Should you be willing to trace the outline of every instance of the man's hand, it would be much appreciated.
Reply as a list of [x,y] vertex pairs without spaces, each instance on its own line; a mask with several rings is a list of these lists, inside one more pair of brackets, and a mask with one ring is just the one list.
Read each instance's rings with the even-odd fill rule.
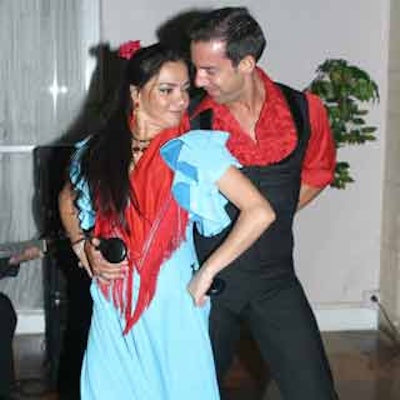
[[12,255],[9,260],[9,264],[12,265],[17,265],[23,262],[31,261],[32,260],[43,257],[43,253],[41,249],[39,247],[35,246],[31,246],[29,247],[24,249],[22,252]]
[[297,211],[301,210],[303,208],[309,204],[311,202],[321,193],[324,188],[315,187],[302,183],[300,190],[299,198],[297,207]]

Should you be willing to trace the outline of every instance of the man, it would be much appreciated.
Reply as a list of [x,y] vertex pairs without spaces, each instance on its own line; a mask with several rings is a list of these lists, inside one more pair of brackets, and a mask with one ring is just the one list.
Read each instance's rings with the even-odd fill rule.
[[[16,312],[10,299],[5,294],[0,292],[0,321],[1,325],[0,330],[0,399],[8,399],[11,395],[11,391],[14,381],[13,355],[12,344],[17,322],[17,317]],[[19,267],[19,263],[35,259],[42,256],[42,250],[34,246],[29,246],[20,252],[11,254],[0,258],[0,280],[6,277],[13,277],[18,273]],[[0,254],[3,248],[0,245]]]
[[0,292],[0,312],[1,324],[2,326],[0,330],[0,398],[6,399],[10,396],[12,384],[14,379],[13,372],[13,362],[12,343],[15,331],[17,320],[16,312],[9,298],[4,294]]
[[[277,215],[276,221],[251,249],[219,275],[226,283],[226,289],[221,295],[213,297],[210,319],[210,330],[217,371],[220,381],[231,364],[239,334],[240,321],[246,321],[285,399],[320,400],[337,398],[331,374],[315,319],[302,288],[295,275],[293,263],[293,240],[292,225],[295,212],[313,200],[333,178],[335,163],[335,149],[324,107],[318,98],[310,94],[303,95],[277,85],[256,65],[265,47],[265,38],[260,26],[245,8],[225,8],[212,11],[195,25],[191,33],[191,58],[196,69],[195,84],[208,93],[195,110],[195,117],[210,109],[212,128],[230,132],[228,148],[243,166],[243,171],[270,201]],[[224,232],[216,238],[197,237],[198,254],[201,260],[228,234]],[[235,219],[235,208],[231,205],[228,210]]]

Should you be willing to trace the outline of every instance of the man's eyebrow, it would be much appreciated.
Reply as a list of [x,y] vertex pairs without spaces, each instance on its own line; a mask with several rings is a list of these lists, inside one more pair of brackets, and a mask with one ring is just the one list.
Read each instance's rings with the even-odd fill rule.
[[216,70],[216,67],[212,66],[200,66],[196,68],[199,69],[208,71],[211,71]]

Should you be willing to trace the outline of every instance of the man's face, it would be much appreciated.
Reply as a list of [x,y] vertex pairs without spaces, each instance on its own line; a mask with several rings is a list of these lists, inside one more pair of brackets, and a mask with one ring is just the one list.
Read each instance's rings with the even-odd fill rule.
[[243,76],[240,72],[239,68],[234,66],[231,60],[226,57],[226,42],[218,40],[213,40],[208,42],[200,41],[191,43],[191,55],[192,61],[196,68],[195,85],[202,88],[217,102],[221,104],[226,104],[238,100],[242,94],[244,82]]

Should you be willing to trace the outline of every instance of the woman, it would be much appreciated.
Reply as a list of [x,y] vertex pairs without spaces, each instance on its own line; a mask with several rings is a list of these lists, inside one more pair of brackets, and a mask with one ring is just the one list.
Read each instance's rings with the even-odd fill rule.
[[[138,50],[128,59],[119,101],[108,122],[100,132],[94,134],[79,148],[71,169],[71,180],[79,213],[80,227],[71,215],[70,186],[66,186],[60,198],[60,208],[62,219],[75,251],[83,264],[88,267],[84,246],[90,254],[90,242],[86,240],[82,230],[94,226],[93,237],[121,237],[128,247],[124,275],[111,283],[97,276],[91,287],[94,306],[87,348],[82,369],[81,382],[82,399],[210,400],[219,398],[208,334],[208,303],[206,293],[215,275],[252,244],[275,218],[271,207],[245,177],[235,167],[237,163],[224,147],[228,135],[222,132],[192,131],[183,135],[188,129],[187,115],[189,80],[187,66],[182,58],[172,51],[157,44]],[[197,268],[192,235],[193,223],[207,235],[216,234],[230,222],[224,208],[228,197],[241,211],[239,218],[227,239],[209,258],[194,276],[192,269]],[[136,50],[134,42],[128,50]]]

